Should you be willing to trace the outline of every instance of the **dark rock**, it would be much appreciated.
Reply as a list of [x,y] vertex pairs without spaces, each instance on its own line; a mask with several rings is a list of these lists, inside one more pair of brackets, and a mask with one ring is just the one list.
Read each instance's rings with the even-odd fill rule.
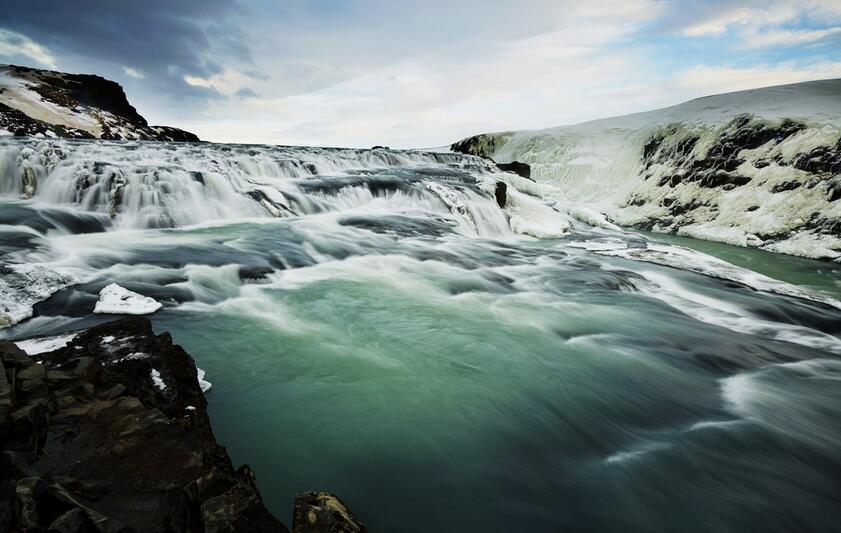
[[755,206],[751,206],[746,209],[747,212],[753,212],[759,209],[761,207],[757,205],[753,205]]
[[798,188],[804,185],[800,182],[795,180],[791,180],[780,183],[772,187],[771,190],[772,193],[778,193],[793,190]]
[[514,161],[510,163],[496,163],[496,166],[502,171],[507,172],[511,172],[516,174],[527,179],[531,179],[531,170],[530,165],[518,161]]
[[500,208],[505,208],[507,201],[507,185],[505,182],[497,181],[496,184],[494,193],[495,197],[497,203]]
[[[199,142],[197,135],[176,128],[165,126],[149,126],[147,122],[129,102],[122,87],[117,83],[95,75],[81,74],[71,74],[4,64],[0,69],[8,76],[23,80],[46,101],[61,107],[85,114],[99,122],[100,138],[112,140],[134,139],[185,142]],[[21,111],[3,103],[3,96],[0,92],[0,127],[12,131],[17,135],[34,135],[39,134],[75,138],[94,138],[91,132],[63,126],[32,118]]]
[[337,496],[325,492],[307,492],[296,495],[294,504],[292,533],[363,533],[367,531],[362,523]]
[[[234,469],[224,449],[215,442],[192,359],[165,334],[154,336],[148,319],[128,318],[83,331],[65,347],[40,356],[44,365],[23,358],[11,343],[0,343],[3,373],[0,382],[0,397],[7,408],[4,423],[0,428],[0,502],[13,510],[0,514],[0,531],[161,531],[236,531],[283,532],[288,530],[265,509],[250,468]],[[151,379],[152,368],[158,371],[167,388],[160,390]],[[10,371],[16,378],[5,379]],[[32,383],[43,384],[34,390]]]
[[238,270],[239,278],[244,281],[258,281],[266,279],[268,275],[273,273],[275,269],[269,266],[249,266],[241,265]]
[[495,134],[482,134],[470,137],[457,142],[451,145],[451,151],[488,158],[492,158],[498,147],[505,143],[512,134],[510,133],[497,133]]

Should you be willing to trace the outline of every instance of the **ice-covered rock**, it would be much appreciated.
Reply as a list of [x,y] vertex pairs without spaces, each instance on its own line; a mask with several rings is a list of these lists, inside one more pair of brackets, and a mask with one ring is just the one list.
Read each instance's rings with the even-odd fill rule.
[[122,87],[115,82],[94,75],[65,73],[11,65],[0,65],[0,130],[10,134],[43,137],[97,138],[119,140],[199,141],[198,136],[176,128],[164,126],[149,126],[147,122],[128,101]]
[[99,294],[99,299],[94,309],[94,313],[113,314],[120,314],[141,315],[153,313],[162,307],[162,304],[153,299],[126,289],[114,283],[112,283],[101,290]]
[[841,97],[841,78],[757,89],[702,98],[659,110],[544,130],[483,134],[452,144],[454,151],[492,158],[499,162],[521,161],[529,165],[534,184],[507,179],[509,186],[567,207],[569,215],[592,224],[599,218],[592,213],[606,214],[606,221],[594,225],[615,224],[816,258],[841,260]]
[[59,290],[75,282],[75,278],[71,275],[60,272],[42,263],[29,263],[25,264],[0,264],[0,328],[7,327],[33,315],[33,305],[47,298]]

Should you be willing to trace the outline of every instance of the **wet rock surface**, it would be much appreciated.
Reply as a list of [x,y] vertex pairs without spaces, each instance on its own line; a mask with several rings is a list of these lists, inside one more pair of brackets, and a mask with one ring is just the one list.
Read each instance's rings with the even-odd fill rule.
[[[227,532],[284,532],[289,530],[268,512],[258,491],[253,473],[246,465],[235,470],[224,448],[215,442],[193,359],[166,334],[154,335],[148,319],[131,317],[98,326],[78,334],[65,347],[30,358],[13,343],[0,343],[0,532],[25,531],[106,532],[202,531]],[[307,531],[332,531],[333,518],[319,516]]]

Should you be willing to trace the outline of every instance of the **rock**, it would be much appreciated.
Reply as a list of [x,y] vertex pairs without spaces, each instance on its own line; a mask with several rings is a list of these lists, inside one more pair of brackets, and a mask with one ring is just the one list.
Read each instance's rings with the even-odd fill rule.
[[49,528],[50,532],[61,533],[86,533],[94,530],[90,524],[87,516],[81,508],[74,508],[57,517],[51,524]]
[[501,171],[514,173],[520,176],[531,180],[531,170],[530,165],[518,161],[514,161],[510,163],[496,163],[496,165]]
[[496,201],[499,207],[504,209],[506,205],[507,201],[507,185],[505,182],[497,181],[495,187],[494,193]]
[[[257,487],[253,472],[246,466],[235,470],[223,447],[216,443],[209,421],[199,373],[191,357],[173,342],[168,334],[154,335],[148,319],[132,317],[90,328],[73,336],[66,345],[38,355],[43,364],[36,364],[12,343],[0,342],[0,406],[5,407],[0,432],[0,532],[20,531],[93,532],[288,532],[287,528],[268,512]],[[349,531],[362,531],[360,522],[333,496],[313,499],[306,509],[318,519],[303,531],[337,531],[337,524]],[[148,377],[154,368],[168,387],[160,391]],[[43,386],[32,391],[30,384],[41,381]]]
[[239,267],[238,273],[239,277],[242,281],[256,281],[263,280],[270,274],[274,272],[273,268],[269,266],[243,266],[245,265]]
[[[234,470],[223,448],[214,440],[193,360],[166,335],[155,336],[148,320],[131,318],[92,328],[75,336],[67,346],[42,354],[43,366],[30,360],[12,343],[1,343],[3,399],[8,412],[0,434],[4,455],[0,457],[0,501],[14,502],[14,513],[0,517],[0,530],[70,531],[226,531],[220,524],[230,525],[229,531],[287,531],[265,508],[251,477]],[[187,489],[212,472],[227,483],[220,491],[191,491]],[[163,395],[147,378],[152,367],[159,369],[169,387]],[[41,379],[49,396],[33,400],[24,388]],[[214,521],[205,525],[199,512],[193,519],[190,510],[206,506]],[[13,449],[27,452],[10,463]],[[6,380],[8,369],[16,372],[18,379]],[[193,406],[189,416],[185,416],[186,406]],[[128,356],[137,353],[147,354],[141,358]]]
[[34,171],[29,165],[23,167],[21,176],[23,193],[22,194],[22,198],[32,198],[36,192],[37,182]]
[[[128,101],[122,87],[115,82],[93,75],[64,73],[11,65],[0,65],[0,75],[20,81],[24,89],[15,87],[0,92],[0,128],[12,131],[18,136],[35,135],[76,138],[98,138],[114,140],[147,140],[189,142],[199,142],[198,137],[189,132],[166,126],[149,126],[147,122]],[[72,111],[74,115],[83,114],[90,120],[80,121],[72,127],[33,118],[26,114],[27,108],[19,106],[21,99],[35,106],[42,105],[50,111],[46,116],[54,116],[56,108]]]
[[362,523],[347,507],[338,497],[326,492],[305,492],[297,495],[294,504],[292,533],[362,533],[367,531]]

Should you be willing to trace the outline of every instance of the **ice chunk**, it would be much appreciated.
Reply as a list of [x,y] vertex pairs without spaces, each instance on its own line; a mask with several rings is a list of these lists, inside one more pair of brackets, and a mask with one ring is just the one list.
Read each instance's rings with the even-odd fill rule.
[[130,291],[114,283],[113,283],[100,290],[99,299],[93,311],[96,313],[140,315],[153,313],[162,307],[162,304],[149,297]]
[[205,371],[197,367],[197,377],[200,388],[203,393],[207,392],[212,386],[212,383],[204,379],[205,377]]

